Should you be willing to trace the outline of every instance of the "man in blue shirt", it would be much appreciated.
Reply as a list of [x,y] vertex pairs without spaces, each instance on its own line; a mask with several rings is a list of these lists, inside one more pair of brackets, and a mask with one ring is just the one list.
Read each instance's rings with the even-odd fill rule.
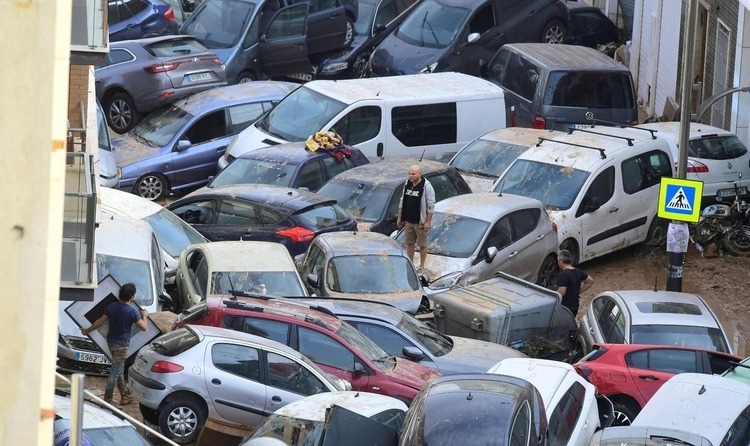
[[135,299],[136,287],[133,283],[127,283],[120,288],[118,302],[114,302],[108,305],[103,315],[88,328],[81,328],[82,334],[87,335],[108,321],[109,325],[107,336],[107,341],[112,359],[112,363],[105,390],[104,400],[108,403],[114,405],[113,400],[114,387],[117,386],[121,396],[120,405],[127,405],[135,399],[128,393],[123,374],[131,336],[131,328],[134,324],[143,331],[147,330],[146,310],[141,309],[140,313],[129,304]]

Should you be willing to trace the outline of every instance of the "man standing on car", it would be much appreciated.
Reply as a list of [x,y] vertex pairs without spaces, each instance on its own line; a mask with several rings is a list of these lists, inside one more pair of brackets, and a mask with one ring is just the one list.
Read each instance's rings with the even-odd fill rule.
[[128,393],[123,374],[131,336],[131,328],[133,324],[145,332],[147,328],[147,310],[141,309],[140,313],[131,306],[136,294],[136,286],[132,283],[127,283],[122,286],[119,291],[118,301],[110,303],[105,310],[104,314],[88,328],[81,328],[81,333],[87,335],[109,321],[107,340],[112,359],[112,363],[105,388],[104,400],[110,404],[114,405],[113,400],[114,387],[117,386],[121,396],[120,405],[127,405],[135,399]]
[[430,182],[421,176],[421,167],[413,164],[408,170],[408,179],[405,184],[404,191],[399,204],[397,223],[398,228],[406,227],[404,236],[408,256],[413,261],[415,249],[415,242],[420,248],[420,264],[418,270],[419,275],[423,274],[427,255],[427,233],[430,229],[435,202],[435,195],[434,190]]
[[558,254],[558,265],[560,270],[557,281],[557,290],[562,296],[562,305],[566,307],[570,310],[574,317],[576,317],[579,307],[580,294],[590,288],[594,281],[592,277],[580,269],[573,266],[573,255],[567,250],[561,250]]

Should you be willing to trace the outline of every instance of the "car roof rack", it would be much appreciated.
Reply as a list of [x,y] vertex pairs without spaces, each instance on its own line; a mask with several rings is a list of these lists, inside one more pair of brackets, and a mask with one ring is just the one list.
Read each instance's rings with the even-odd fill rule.
[[539,140],[536,145],[537,147],[540,146],[543,141],[555,142],[561,144],[563,144],[600,151],[599,152],[602,160],[607,158],[605,151],[605,149],[597,147],[563,141],[553,139],[549,138],[539,137]]
[[576,131],[591,134],[615,138],[625,140],[628,142],[628,146],[633,146],[633,140],[636,138],[632,138],[618,135],[613,135],[601,132],[597,132],[592,130],[586,129],[581,129],[572,127],[568,127],[568,134],[571,134]]
[[[295,317],[328,329],[333,329],[329,325],[315,316],[288,311],[284,309],[270,306],[263,306],[247,302],[241,302],[231,298],[225,299],[221,302],[228,308],[240,309],[253,312],[266,313],[270,313],[288,316]],[[336,315],[327,308],[296,302],[291,299],[273,296],[266,296],[265,300],[270,301],[275,300],[299,306],[301,308],[310,309],[315,311],[319,311],[332,317],[338,319]]]
[[593,126],[600,124],[604,124],[603,125],[621,128],[627,128],[632,129],[649,132],[651,135],[651,139],[656,139],[656,133],[659,131],[655,129],[650,129],[638,127],[634,125],[623,125],[625,124],[615,122],[598,119],[593,119]]

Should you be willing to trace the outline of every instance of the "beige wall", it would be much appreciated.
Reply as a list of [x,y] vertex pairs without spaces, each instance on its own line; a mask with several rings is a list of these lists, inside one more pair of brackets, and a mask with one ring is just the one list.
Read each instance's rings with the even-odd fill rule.
[[0,325],[0,377],[0,445],[51,445],[52,406],[56,349],[62,208],[68,91],[71,9],[71,0],[0,0],[0,28],[6,39],[3,52],[4,63],[0,65],[0,98],[0,133],[3,139],[1,177],[5,188],[0,197],[0,244],[3,254],[0,258],[0,287],[2,291],[3,321]]

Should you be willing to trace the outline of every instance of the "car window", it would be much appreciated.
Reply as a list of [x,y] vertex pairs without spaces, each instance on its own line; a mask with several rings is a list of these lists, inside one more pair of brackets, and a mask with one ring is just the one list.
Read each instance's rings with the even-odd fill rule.
[[307,10],[307,5],[303,3],[286,8],[280,11],[279,15],[274,18],[265,32],[266,40],[271,41],[295,36],[304,35],[305,33]]
[[294,214],[301,222],[310,227],[320,229],[332,228],[350,220],[350,215],[342,208],[336,204],[323,204],[307,208]]
[[[407,359],[403,352],[403,347],[417,347],[412,343],[393,329],[365,322],[355,322],[347,321],[361,332],[367,337],[372,340],[390,355],[396,356]],[[430,359],[426,357],[424,359]]]
[[199,13],[191,16],[180,31],[184,34],[189,34],[195,36],[206,46],[211,49],[217,49],[230,48],[239,41],[243,29],[255,7],[254,3],[232,0],[213,0],[206,3]]
[[515,417],[515,418],[511,427],[510,437],[510,446],[527,446],[530,440],[531,424],[531,415],[528,401],[524,401]]
[[[326,274],[326,284],[331,291],[356,294],[366,293],[383,294],[411,292],[419,290],[419,280],[410,261],[406,256],[400,255],[376,254],[378,255],[349,255],[332,257],[329,262]],[[378,274],[373,274],[372,271],[378,271]]]
[[149,6],[148,3],[142,0],[130,0],[126,1],[120,0],[115,1],[110,1],[108,5],[108,24],[111,25],[119,23],[129,19],[143,11]]
[[328,156],[322,159],[325,167],[328,172],[329,178],[333,177],[343,172],[356,166],[354,162],[351,158],[344,157],[340,161],[332,156]]
[[191,126],[185,134],[183,138],[189,140],[194,145],[200,144],[211,140],[223,137],[227,135],[226,120],[225,110],[223,109],[208,114],[200,118],[195,122]]
[[735,362],[735,360],[730,357],[709,352],[707,354],[709,360],[710,374],[722,374],[732,366],[731,362]]
[[[435,173],[437,174],[427,176],[428,181],[432,184],[435,194],[435,198],[436,202],[459,194],[455,185],[446,173]],[[401,186],[401,192],[399,198],[403,193],[403,186]]]
[[340,343],[331,337],[305,327],[299,327],[299,352],[303,354],[316,363],[343,370],[350,372],[354,372],[354,362],[355,358],[353,353]]
[[605,304],[609,299],[609,298],[606,296],[594,299],[592,303],[592,307],[594,311],[594,315],[597,320],[598,320],[604,308]]
[[296,187],[301,188],[306,188],[311,191],[317,191],[324,182],[323,173],[319,162],[316,160],[302,166],[298,175]]
[[141,306],[151,306],[155,301],[154,280],[152,274],[152,269],[149,261],[145,260],[101,254],[96,254],[96,259],[97,277],[104,278],[108,275],[111,275],[113,279],[119,283],[126,283],[131,282],[135,283],[137,291],[135,298],[135,302]]
[[[230,164],[216,176],[210,184],[210,187],[216,187],[225,185],[254,183],[284,186],[290,186],[290,185],[298,166],[290,163],[283,159],[276,160],[268,159],[258,159],[250,153],[250,157],[240,157]],[[266,158],[262,156],[259,158]]]
[[[532,101],[535,95],[539,81],[539,68],[519,55],[511,52],[508,57],[507,63],[500,77],[502,80],[500,85],[510,91],[515,93],[528,101]],[[495,68],[500,70],[500,67]]]
[[260,29],[260,20],[263,14],[261,13],[254,16],[251,24],[246,34],[242,45],[243,49],[247,49],[258,43],[259,38],[261,30]]
[[746,407],[734,422],[727,432],[720,445],[721,446],[745,446],[748,442],[748,438],[750,438],[750,407]]
[[605,336],[605,341],[611,343],[625,343],[625,319],[624,314],[619,306],[615,306],[613,309],[614,322],[612,330],[609,336]]
[[313,13],[323,11],[323,10],[335,8],[337,4],[336,0],[288,0],[287,4],[309,3],[309,13]]
[[129,51],[125,49],[116,49],[111,49],[109,53],[106,58],[106,63],[108,66],[116,64],[130,61],[135,60],[135,56]]
[[234,201],[222,201],[219,205],[219,209],[217,213],[216,224],[223,225],[241,226],[245,225],[249,226],[262,225],[262,221],[254,205],[250,203]]
[[447,48],[456,38],[472,9],[460,4],[456,6],[450,5],[434,0],[425,0],[410,13],[396,32],[396,36],[411,44],[429,48]]
[[537,227],[541,214],[541,209],[535,208],[531,209],[523,209],[512,213],[509,216],[511,222],[512,238],[513,241],[517,241],[533,231]]
[[505,86],[506,81],[506,77],[508,73],[508,65],[510,58],[513,53],[509,51],[501,49],[496,55],[496,56],[492,58],[488,67],[488,80],[500,86]]
[[340,135],[344,143],[348,145],[355,145],[374,138],[380,133],[382,116],[382,109],[378,106],[362,106],[351,111],[334,124],[331,129]]
[[697,352],[689,350],[667,349],[648,349],[630,353],[625,356],[625,360],[628,366],[637,368],[648,369],[672,373],[699,373]]
[[628,159],[622,162],[623,184],[623,190],[628,194],[633,194],[659,184],[662,176],[671,177],[673,173],[673,169],[668,157],[664,152],[658,151],[652,151]]
[[259,206],[257,209],[261,217],[262,223],[266,225],[271,225],[276,224],[282,221],[285,217],[281,214],[273,211],[267,208]]
[[581,415],[585,399],[586,391],[584,387],[578,382],[574,382],[561,398],[549,417],[548,432],[548,446],[566,446],[568,443]]
[[455,101],[448,103],[394,107],[391,112],[391,130],[394,136],[403,144],[408,147],[457,143],[457,114]]
[[397,431],[400,431],[403,425],[406,413],[402,410],[398,409],[389,409],[369,417],[370,419],[381,423],[392,428]]
[[478,10],[470,20],[469,22],[468,33],[478,33],[482,35],[496,26],[495,18],[494,5],[491,3]]
[[254,348],[246,346],[232,344],[216,343],[211,348],[211,360],[214,366],[219,369],[254,381],[260,382],[259,356],[259,351]]
[[264,112],[263,103],[249,103],[230,107],[227,109],[229,113],[229,130],[228,134],[233,135],[242,131],[259,118]]
[[635,106],[632,101],[633,96],[630,75],[626,73],[619,73],[596,71],[556,71],[549,74],[544,95],[544,104],[563,107],[573,107],[611,109],[631,109]]
[[[432,226],[427,235],[428,249],[429,254],[460,258],[468,258],[474,254],[487,231],[489,223],[482,220],[440,212],[434,212],[432,222]],[[402,230],[397,236],[396,240],[403,244],[404,233]]]
[[171,211],[184,221],[190,224],[207,224],[212,223],[214,214],[213,207],[213,202],[209,200],[210,201],[201,201],[193,202],[171,209]]
[[[587,212],[588,206],[593,206],[597,209],[610,201],[614,195],[615,175],[615,170],[614,166],[610,166],[596,176],[590,185],[582,202],[581,206],[575,216],[579,216]],[[625,175],[625,163],[623,163],[623,175]]]
[[677,345],[729,353],[729,348],[727,344],[722,329],[713,327],[682,325],[665,325],[653,324],[651,325],[637,325],[631,326],[631,334],[629,342],[636,344],[667,345]]
[[456,168],[469,172],[477,172],[498,177],[517,157],[528,149],[528,147],[501,141],[496,141],[481,139],[476,139],[463,148],[449,164]]
[[291,325],[284,322],[257,318],[238,316],[224,316],[222,319],[222,325],[227,328],[259,336],[279,342],[286,345],[289,345],[289,336]]
[[579,11],[570,15],[570,18],[573,30],[573,35],[587,34],[608,29],[612,24],[608,19],[595,11]]
[[208,49],[194,38],[181,38],[179,39],[173,39],[154,42],[144,47],[150,54],[156,57],[164,57],[187,56],[193,54],[203,53],[208,51]]
[[[383,0],[378,6],[375,16],[374,25],[376,26],[380,25],[385,26],[389,24],[405,11],[409,7],[416,1],[414,0]],[[355,28],[359,34],[368,34],[369,30],[365,29],[360,30],[355,22]],[[364,4],[360,4],[360,16]],[[363,23],[362,26],[369,26],[369,23]],[[359,23],[359,15],[357,21]]]
[[480,258],[485,257],[487,248],[494,247],[500,250],[510,245],[512,241],[510,217],[505,216],[495,223],[490,230],[488,236],[483,245],[483,249],[480,253]]
[[734,159],[742,156],[747,153],[747,149],[737,136],[732,135],[727,136],[707,136],[697,139],[691,139],[689,142],[688,154],[692,157],[702,158],[716,160],[723,160]]
[[319,379],[309,370],[301,364],[289,358],[274,353],[268,352],[267,354],[269,385],[284,390],[306,396],[320,393],[328,390],[324,383]]
[[613,329],[618,315],[621,313],[620,308],[614,301],[609,301],[606,306],[601,313],[598,319],[599,325],[602,335],[605,340],[608,340],[609,336]]

